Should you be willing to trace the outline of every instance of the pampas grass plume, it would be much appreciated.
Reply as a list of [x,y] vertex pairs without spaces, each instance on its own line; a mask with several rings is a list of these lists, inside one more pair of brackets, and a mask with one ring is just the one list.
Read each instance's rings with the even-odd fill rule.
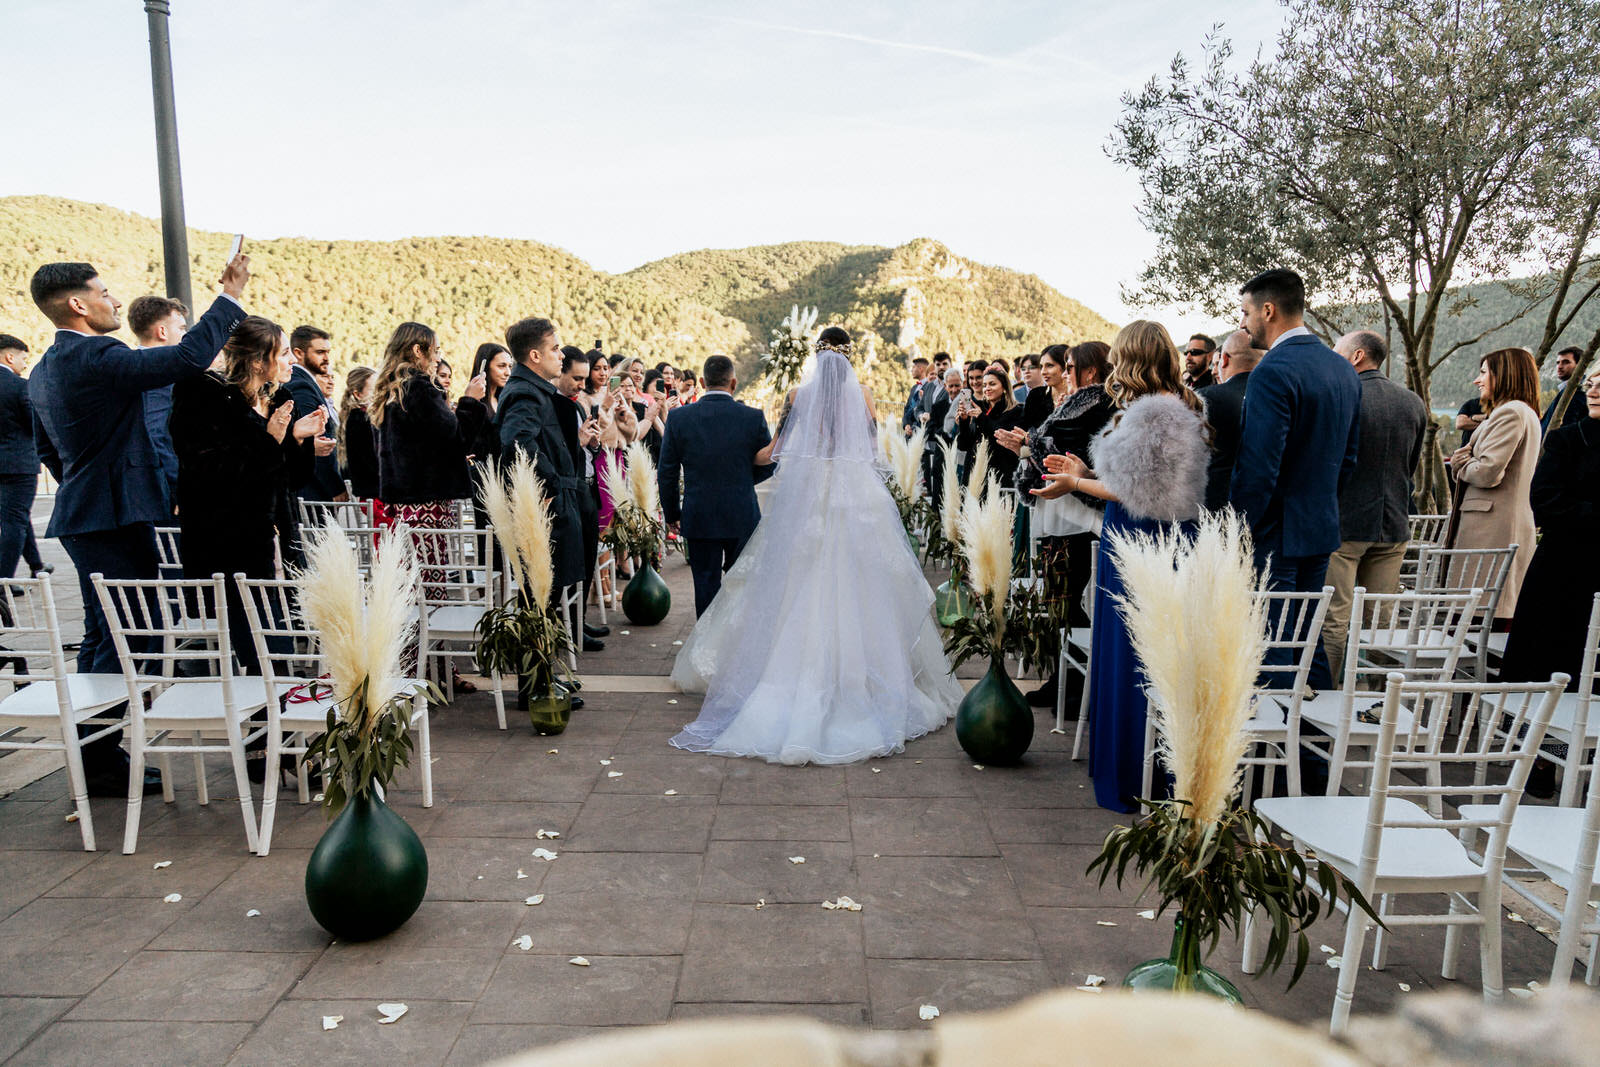
[[401,676],[403,655],[413,639],[416,622],[412,612],[417,603],[419,576],[415,556],[410,550],[405,530],[392,527],[381,534],[367,584],[365,622],[366,676],[370,681],[365,696],[363,730],[373,730],[383,708],[397,691]]
[[534,469],[533,461],[519,449],[506,471],[507,493],[509,514],[504,525],[496,521],[496,531],[507,556],[515,555],[520,561],[522,591],[533,605],[542,606],[548,602],[553,582],[551,535],[551,521],[543,488]]
[[908,439],[903,439],[897,431],[893,436],[894,443],[891,447],[890,464],[896,484],[902,495],[908,502],[915,503],[922,494],[920,471],[926,448],[927,432],[920,428]]
[[505,565],[515,583],[520,587],[525,586],[526,580],[520,555],[510,537],[513,526],[512,509],[505,482],[499,475],[497,465],[491,464],[485,468],[479,480],[479,494],[485,513],[501,547]]
[[649,518],[653,518],[660,509],[658,485],[655,466],[645,445],[639,442],[628,444],[625,454],[628,491],[627,498]]
[[968,493],[981,498],[986,495],[989,488],[990,449],[987,439],[980,439],[975,449],[972,463],[969,469],[967,488]]
[[1012,546],[1014,505],[1009,497],[999,493],[990,493],[987,498],[969,497],[962,510],[960,519],[961,549],[968,563],[968,580],[977,596],[990,598],[996,620],[1002,620],[1012,572]]
[[1216,822],[1231,802],[1241,783],[1241,760],[1249,742],[1243,728],[1252,715],[1252,693],[1265,650],[1264,588],[1255,575],[1248,532],[1232,510],[1205,513],[1193,538],[1173,527],[1154,535],[1114,531],[1107,544],[1127,592],[1117,600],[1152,692],[1151,710],[1159,729],[1161,759],[1174,776],[1174,798],[1188,801],[1197,834]]
[[965,491],[960,482],[957,451],[952,441],[942,441],[940,445],[942,452],[942,479],[943,493],[941,501],[941,522],[943,538],[954,548],[961,544],[960,520]]

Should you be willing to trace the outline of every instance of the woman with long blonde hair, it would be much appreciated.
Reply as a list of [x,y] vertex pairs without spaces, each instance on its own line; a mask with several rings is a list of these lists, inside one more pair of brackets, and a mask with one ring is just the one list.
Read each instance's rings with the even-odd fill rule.
[[1090,686],[1091,745],[1090,769],[1099,805],[1120,812],[1134,812],[1141,783],[1147,713],[1145,681],[1116,601],[1125,591],[1104,536],[1115,531],[1160,532],[1175,524],[1189,526],[1200,516],[1206,483],[1209,451],[1203,401],[1183,383],[1181,355],[1163,325],[1142,319],[1122,328],[1110,350],[1111,373],[1106,388],[1116,409],[1110,423],[1091,443],[1092,470],[1082,457],[1067,453],[1046,457],[1047,485],[1033,494],[1049,498],[1077,491],[1106,501],[1094,599]]

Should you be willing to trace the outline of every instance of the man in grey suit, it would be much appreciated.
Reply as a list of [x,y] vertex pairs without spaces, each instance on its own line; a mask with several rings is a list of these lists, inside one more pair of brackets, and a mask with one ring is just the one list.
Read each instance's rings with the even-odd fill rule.
[[1428,418],[1424,404],[1415,393],[1387,379],[1382,369],[1389,352],[1383,337],[1369,330],[1356,330],[1341,337],[1334,350],[1354,367],[1361,383],[1359,449],[1356,468],[1339,495],[1341,543],[1330,557],[1326,580],[1335,590],[1323,631],[1323,644],[1336,682],[1342,667],[1355,586],[1377,593],[1389,593],[1398,589],[1400,568],[1408,545],[1412,477],[1420,459]]

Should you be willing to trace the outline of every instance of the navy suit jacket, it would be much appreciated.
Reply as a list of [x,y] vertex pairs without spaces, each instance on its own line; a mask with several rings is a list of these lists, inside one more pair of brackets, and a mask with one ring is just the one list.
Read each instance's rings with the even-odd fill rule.
[[1237,456],[1242,426],[1244,404],[1250,371],[1232,375],[1227,381],[1204,387],[1198,392],[1206,406],[1206,419],[1212,431],[1211,456],[1208,465],[1205,507],[1216,510],[1228,506],[1232,476]]
[[[295,364],[286,387],[294,401],[293,422],[321,407],[327,407],[329,411],[328,423],[323,435],[337,438],[338,424],[336,409],[331,405],[313,376],[303,365]],[[344,480],[338,466],[337,451],[328,455],[315,458],[310,479],[297,489],[297,495],[306,500],[331,500],[345,492]]]
[[60,483],[46,536],[59,537],[108,530],[135,524],[170,520],[171,514],[161,464],[150,439],[145,418],[144,392],[204,373],[246,312],[233,300],[220,296],[176,346],[135,350],[111,336],[89,336],[61,330],[28,379],[33,410],[35,439],[42,461]]
[[0,474],[9,476],[30,475],[37,477],[39,466],[39,457],[34,443],[32,415],[27,382],[8,368],[0,367]]
[[1243,410],[1243,422],[1231,484],[1230,501],[1251,526],[1258,556],[1303,557],[1329,554],[1341,544],[1338,498],[1343,484],[1355,469],[1358,443],[1361,387],[1357,374],[1349,363],[1312,335],[1298,335],[1275,346],[1250,374]]
[[660,452],[657,481],[666,522],[680,522],[684,538],[742,540],[749,537],[761,518],[754,486],[772,475],[775,466],[755,467],[755,455],[772,441],[764,415],[724,393],[709,393],[693,404],[673,410],[668,417]]
[[147,390],[144,394],[144,411],[147,430],[161,466],[170,504],[175,506],[177,501],[178,459],[169,426],[173,403],[173,386],[167,385]]

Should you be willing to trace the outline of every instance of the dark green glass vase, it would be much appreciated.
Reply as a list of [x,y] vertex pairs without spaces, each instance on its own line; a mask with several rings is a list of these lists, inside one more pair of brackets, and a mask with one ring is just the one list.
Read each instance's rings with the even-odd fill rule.
[[1242,1004],[1242,998],[1236,987],[1216,971],[1202,964],[1200,950],[1200,939],[1188,928],[1181,914],[1175,921],[1173,938],[1168,958],[1153,959],[1137,965],[1124,977],[1123,986],[1134,990],[1202,993],[1235,1004]]
[[1023,695],[1007,675],[1000,658],[994,657],[984,677],[964,696],[956,715],[956,736],[961,746],[977,763],[996,766],[1017,764],[1030,745],[1034,731],[1034,713]]
[[671,594],[667,585],[651,564],[645,563],[638,568],[634,576],[625,587],[622,594],[622,606],[625,616],[635,625],[656,625],[666,618],[671,606]]
[[383,936],[402,926],[420,906],[428,883],[428,865],[425,849],[413,829],[371,790],[365,795],[353,795],[328,827],[308,861],[305,880],[306,899],[316,921],[340,940],[363,941]]
[[941,627],[948,628],[955,625],[958,621],[971,616],[973,608],[971,596],[965,584],[953,577],[936,588],[935,595],[935,605],[937,621]]

